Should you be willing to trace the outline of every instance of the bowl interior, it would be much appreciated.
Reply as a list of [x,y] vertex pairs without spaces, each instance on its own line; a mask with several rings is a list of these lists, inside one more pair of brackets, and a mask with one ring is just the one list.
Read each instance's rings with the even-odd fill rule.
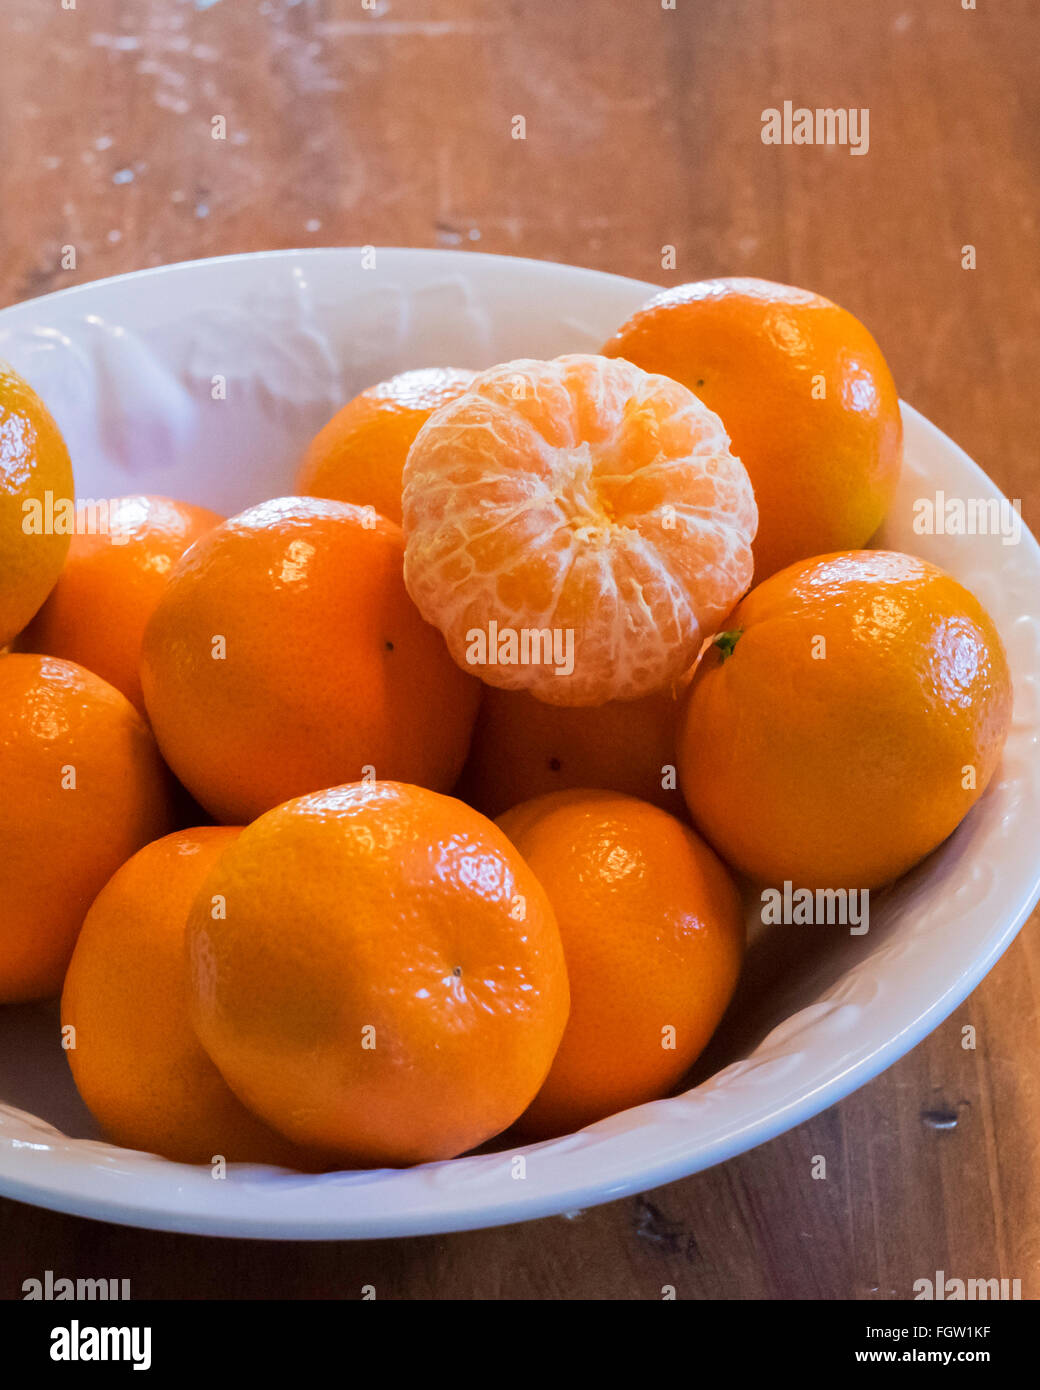
[[[1015,723],[998,779],[953,837],[901,883],[872,899],[867,935],[817,928],[762,927],[757,903],[749,903],[751,947],[738,998],[681,1096],[626,1112],[577,1135],[520,1150],[506,1138],[487,1153],[412,1170],[302,1177],[259,1168],[234,1169],[229,1184],[214,1184],[208,1173],[105,1145],[75,1091],[59,1044],[54,1004],[0,1009],[0,1190],[49,1206],[140,1224],[215,1233],[319,1237],[402,1234],[484,1225],[575,1208],[668,1180],[739,1152],[820,1110],[906,1052],[971,990],[1021,926],[1038,891],[1040,675],[1040,551],[1026,530],[1014,545],[1000,535],[918,535],[913,504],[922,497],[1000,498],[998,490],[956,446],[906,407],[906,462],[896,501],[876,543],[924,555],[958,576],[991,609],[1008,649],[1016,687]],[[575,268],[456,252],[381,250],[337,250],[258,254],[176,266],[70,290],[0,312],[0,354],[31,380],[48,402],[71,447],[79,499],[141,490],[181,497],[230,513],[262,498],[291,492],[295,464],[306,441],[345,400],[380,377],[427,364],[482,367],[508,358],[594,350],[656,287]],[[526,1179],[516,1181],[510,1156],[525,1155]]]

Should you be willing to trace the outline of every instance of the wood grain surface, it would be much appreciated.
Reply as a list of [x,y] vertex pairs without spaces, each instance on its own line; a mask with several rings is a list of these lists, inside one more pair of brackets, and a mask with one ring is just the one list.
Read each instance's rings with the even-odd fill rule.
[[[1040,511],[1037,411],[1040,7],[1028,0],[809,0],[497,0],[145,0],[23,0],[4,0],[0,29],[0,304],[149,265],[257,248],[346,244],[449,246],[571,262],[665,283],[735,272],[801,283],[842,302],[869,325],[887,353],[902,394],[968,450],[1037,527]],[[669,1283],[681,1298],[901,1299],[932,1274],[1021,1279],[1023,1297],[1040,1297],[1040,956],[1034,919],[984,983],[930,1038],[871,1084],[816,1119],[741,1158],[654,1192],[578,1215],[492,1231],[383,1243],[241,1243],[138,1232],[0,1202],[0,1298],[20,1298],[22,1279],[43,1274],[130,1278],[134,1297],[356,1297],[367,1283],[383,1298],[658,1298]],[[760,138],[762,110],[789,100],[809,106],[870,108],[870,151],[860,158],[839,147],[765,147]],[[811,1179],[815,1154],[827,1156],[828,1180]],[[977,1029],[977,1051],[961,1049],[961,1027]],[[676,247],[675,270],[661,270],[661,247]],[[526,140],[509,137],[514,116],[526,118]],[[62,269],[62,247],[76,247],[76,270]],[[962,269],[964,245],[976,247],[977,268]],[[226,140],[213,139],[214,116],[226,119]]]

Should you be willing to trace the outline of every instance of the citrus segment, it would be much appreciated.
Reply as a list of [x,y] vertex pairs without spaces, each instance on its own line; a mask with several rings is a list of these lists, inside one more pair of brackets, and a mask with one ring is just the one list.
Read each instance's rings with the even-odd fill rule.
[[548,704],[579,705],[639,697],[673,682],[691,664],[704,638],[749,583],[756,510],[751,486],[719,420],[687,388],[623,362],[576,354],[551,361],[517,360],[479,374],[465,394],[436,412],[418,434],[404,471],[405,581],[423,616],[440,628],[456,661],[494,686],[528,691]]

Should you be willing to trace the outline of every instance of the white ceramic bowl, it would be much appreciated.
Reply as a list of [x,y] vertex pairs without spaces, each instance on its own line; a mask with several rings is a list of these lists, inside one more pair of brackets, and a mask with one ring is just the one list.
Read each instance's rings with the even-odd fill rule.
[[[227,1177],[104,1144],[75,1094],[58,1040],[54,1005],[0,1010],[0,1193],[43,1206],[134,1225],[211,1234],[296,1238],[370,1237],[438,1232],[511,1222],[582,1208],[678,1178],[740,1153],[823,1110],[905,1054],[966,997],[1012,940],[1040,891],[1040,549],[1027,531],[1016,546],[993,537],[917,536],[912,529],[912,501],[921,496],[1000,497],[995,487],[961,450],[913,410],[905,407],[906,465],[897,498],[879,542],[936,560],[974,590],[993,613],[1008,650],[1016,688],[1015,718],[1000,773],[958,832],[929,860],[874,904],[867,936],[821,935],[760,939],[752,949],[740,1000],[694,1076],[707,1078],[683,1095],[632,1109],[557,1141],[413,1168],[305,1176],[259,1167],[233,1167]],[[420,365],[482,366],[513,357],[595,350],[655,287],[560,265],[447,251],[379,250],[370,269],[356,248],[256,254],[171,266],[72,289],[0,311],[0,350],[46,398],[70,444],[80,498],[150,490],[209,504],[227,512],[288,490],[301,446],[342,402],[377,378]]]

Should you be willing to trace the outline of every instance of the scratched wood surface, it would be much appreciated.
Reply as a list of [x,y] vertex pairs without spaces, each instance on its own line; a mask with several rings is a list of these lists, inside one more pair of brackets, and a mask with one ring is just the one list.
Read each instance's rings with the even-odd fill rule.
[[[1040,518],[1035,386],[1040,377],[1037,138],[1040,13],[1034,0],[872,0],[679,0],[668,10],[657,0],[375,0],[93,0],[4,0],[0,34],[0,305],[127,270],[194,257],[271,247],[368,243],[467,248],[577,263],[668,284],[722,272],[754,274],[807,285],[846,304],[876,332],[905,396],[963,445],[1022,507],[1034,531]],[[389,1298],[657,1298],[669,1283],[681,1298],[901,1298],[938,1269],[957,1276],[1021,1278],[1024,1297],[1040,1297],[1040,1067],[1040,956],[1034,919],[981,987],[928,1039],[883,1076],[815,1120],[732,1162],[649,1194],[577,1215],[493,1231],[388,1243],[276,1244],[203,1240],[122,1229],[0,1202],[0,1297],[19,1297],[23,1279],[44,1274],[130,1278],[134,1297],[358,1297],[363,1283]],[[860,158],[841,148],[770,148],[760,142],[761,112],[790,98],[796,105],[870,108],[870,151]],[[827,1181],[811,1179],[812,1156],[827,1157]],[[525,116],[527,140],[509,139],[513,116]],[[976,246],[977,269],[962,270],[961,246]],[[676,270],[661,271],[663,245],[676,246]],[[963,1024],[977,1029],[977,1050],[961,1049]],[[61,248],[76,247],[76,270],[62,269]],[[212,139],[214,115],[226,118],[226,140]]]

